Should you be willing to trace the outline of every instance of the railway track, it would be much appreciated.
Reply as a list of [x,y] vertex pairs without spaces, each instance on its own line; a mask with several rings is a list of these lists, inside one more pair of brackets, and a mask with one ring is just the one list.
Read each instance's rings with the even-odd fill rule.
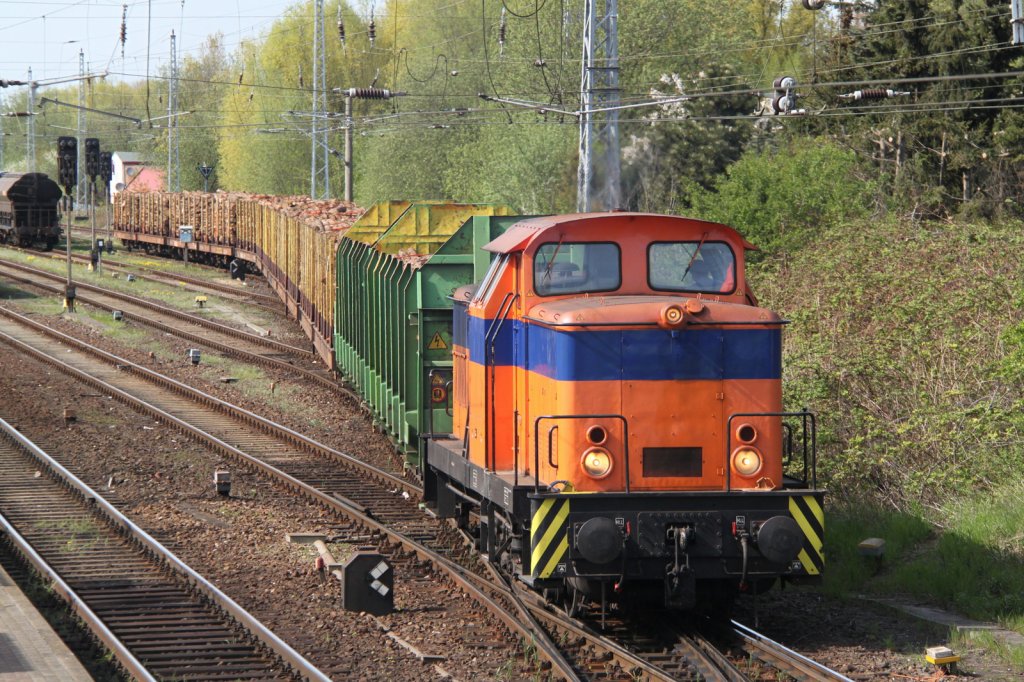
[[[687,634],[668,630],[657,635],[629,633],[629,625],[604,632],[549,609],[532,593],[521,593],[487,575],[468,549],[465,540],[450,527],[429,518],[417,506],[421,488],[414,483],[365,464],[260,417],[54,331],[0,307],[0,337],[22,350],[66,371],[124,402],[151,414],[206,443],[224,455],[251,466],[297,492],[314,499],[354,521],[353,532],[386,541],[410,555],[404,558],[386,546],[380,551],[407,565],[406,572],[422,571],[410,558],[432,562],[524,639],[535,641],[558,675],[567,679],[638,679],[661,680],[688,679],[734,680],[746,678],[714,647]],[[840,676],[801,677],[797,679],[845,679]]]
[[[92,292],[114,300],[119,303],[128,304],[180,320],[259,346],[304,357],[311,357],[315,354],[310,349],[292,345],[277,340],[243,331],[211,320],[154,303],[145,299],[84,282],[75,280],[76,289]],[[5,259],[0,259],[0,267],[7,271],[16,271],[21,275],[22,281],[33,284],[47,282],[58,283],[59,287],[42,287],[52,291],[56,290],[63,295],[64,276]]]
[[730,621],[731,634],[750,657],[756,658],[798,680],[815,680],[841,682],[853,682],[849,678],[824,666],[736,621]]
[[[280,311],[283,306],[282,301],[274,295],[251,291],[239,291],[236,287],[203,278],[168,272],[158,269],[111,259],[104,256],[102,260],[102,266],[107,269],[125,274],[132,274],[138,277],[179,287],[185,284],[190,288],[209,293],[228,296],[241,302],[247,302]],[[90,258],[86,255],[73,253],[72,258],[75,262],[86,265],[90,264]],[[66,255],[54,251],[48,253],[48,257],[57,260],[66,260]],[[221,269],[196,263],[195,268],[207,268],[222,273]],[[37,254],[40,252],[24,249],[15,249],[30,253]]]
[[[311,351],[272,340],[125,294],[86,284],[78,283],[78,287],[93,293],[78,296],[77,301],[111,312],[120,311],[126,320],[135,321],[165,333],[171,334],[231,357],[262,366],[286,371],[317,383],[360,404],[360,399],[342,384],[326,369],[303,367],[302,363],[309,363],[314,357]],[[31,286],[56,295],[63,295],[63,279],[57,275],[0,259],[0,274],[17,283]]]
[[330,679],[261,624],[261,623],[126,518],[117,509],[0,418],[0,524],[5,542],[51,584],[54,591],[64,600],[132,677],[141,680],[176,679],[232,680],[303,679],[325,681]]
[[530,629],[520,622],[521,614],[511,611],[466,576],[467,572],[452,557],[468,561],[468,553],[457,533],[421,512],[417,505],[418,487],[408,481],[319,444],[295,432],[53,330],[0,307],[0,340],[86,383],[129,406],[149,414],[205,444],[228,459],[245,464],[299,494],[314,500],[354,522],[351,529],[364,542],[373,538],[382,553],[392,558],[400,573],[421,574],[424,561],[433,565],[496,617],[510,631],[533,645],[559,676],[574,680],[579,678],[542,631]]

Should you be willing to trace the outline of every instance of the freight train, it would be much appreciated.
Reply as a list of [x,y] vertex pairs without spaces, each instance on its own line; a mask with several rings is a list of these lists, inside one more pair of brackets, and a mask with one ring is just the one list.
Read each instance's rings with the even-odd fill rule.
[[[502,206],[388,202],[374,205],[324,248],[288,247],[300,240],[267,228],[270,218],[257,211],[235,222],[239,233],[250,237],[241,253],[272,254],[273,263],[254,259],[281,292],[295,292],[295,303],[331,304],[333,366],[365,397],[380,423],[422,478],[427,508],[474,533],[480,550],[516,577],[574,613],[584,606],[656,602],[669,608],[722,607],[740,590],[762,590],[776,582],[818,582],[824,567],[824,491],[817,485],[814,414],[783,411],[781,352],[783,319],[758,305],[745,275],[746,240],[728,226],[678,217],[630,213],[518,217]],[[128,209],[120,214],[119,236],[129,238],[140,231]],[[334,248],[331,267],[320,260]],[[309,275],[299,286],[290,273]]]
[[58,204],[63,194],[59,186],[43,173],[20,173],[0,172],[0,241],[18,246],[32,246],[38,243],[48,250],[52,249],[60,239],[61,233]]

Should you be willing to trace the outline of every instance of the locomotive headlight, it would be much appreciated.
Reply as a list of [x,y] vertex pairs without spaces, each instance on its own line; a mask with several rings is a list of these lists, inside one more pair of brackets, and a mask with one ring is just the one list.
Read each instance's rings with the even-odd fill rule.
[[733,467],[738,474],[745,477],[751,477],[757,474],[762,468],[762,458],[760,453],[755,449],[751,447],[741,447],[734,451],[732,459]]
[[593,447],[584,451],[581,460],[581,464],[586,474],[595,479],[600,479],[609,475],[612,469],[613,462],[610,453],[603,448],[597,447]]
[[743,443],[748,444],[754,443],[756,441],[758,433],[754,426],[745,422],[737,427],[735,433],[737,439]]
[[670,329],[674,329],[683,325],[685,321],[684,308],[678,304],[671,304],[664,307],[659,314],[659,325],[663,328]]

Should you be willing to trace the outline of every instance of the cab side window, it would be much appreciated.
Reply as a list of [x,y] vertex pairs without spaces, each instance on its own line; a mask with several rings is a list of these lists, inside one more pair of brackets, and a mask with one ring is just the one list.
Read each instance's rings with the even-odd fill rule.
[[534,287],[537,295],[548,296],[617,290],[621,284],[621,254],[618,244],[601,242],[579,243],[558,242],[542,244],[537,250],[534,257]]

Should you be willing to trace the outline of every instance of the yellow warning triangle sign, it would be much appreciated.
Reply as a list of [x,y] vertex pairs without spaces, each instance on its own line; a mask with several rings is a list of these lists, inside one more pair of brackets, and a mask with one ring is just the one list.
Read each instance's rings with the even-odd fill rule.
[[439,332],[436,331],[428,345],[428,350],[443,350],[448,348],[447,344],[444,341]]

